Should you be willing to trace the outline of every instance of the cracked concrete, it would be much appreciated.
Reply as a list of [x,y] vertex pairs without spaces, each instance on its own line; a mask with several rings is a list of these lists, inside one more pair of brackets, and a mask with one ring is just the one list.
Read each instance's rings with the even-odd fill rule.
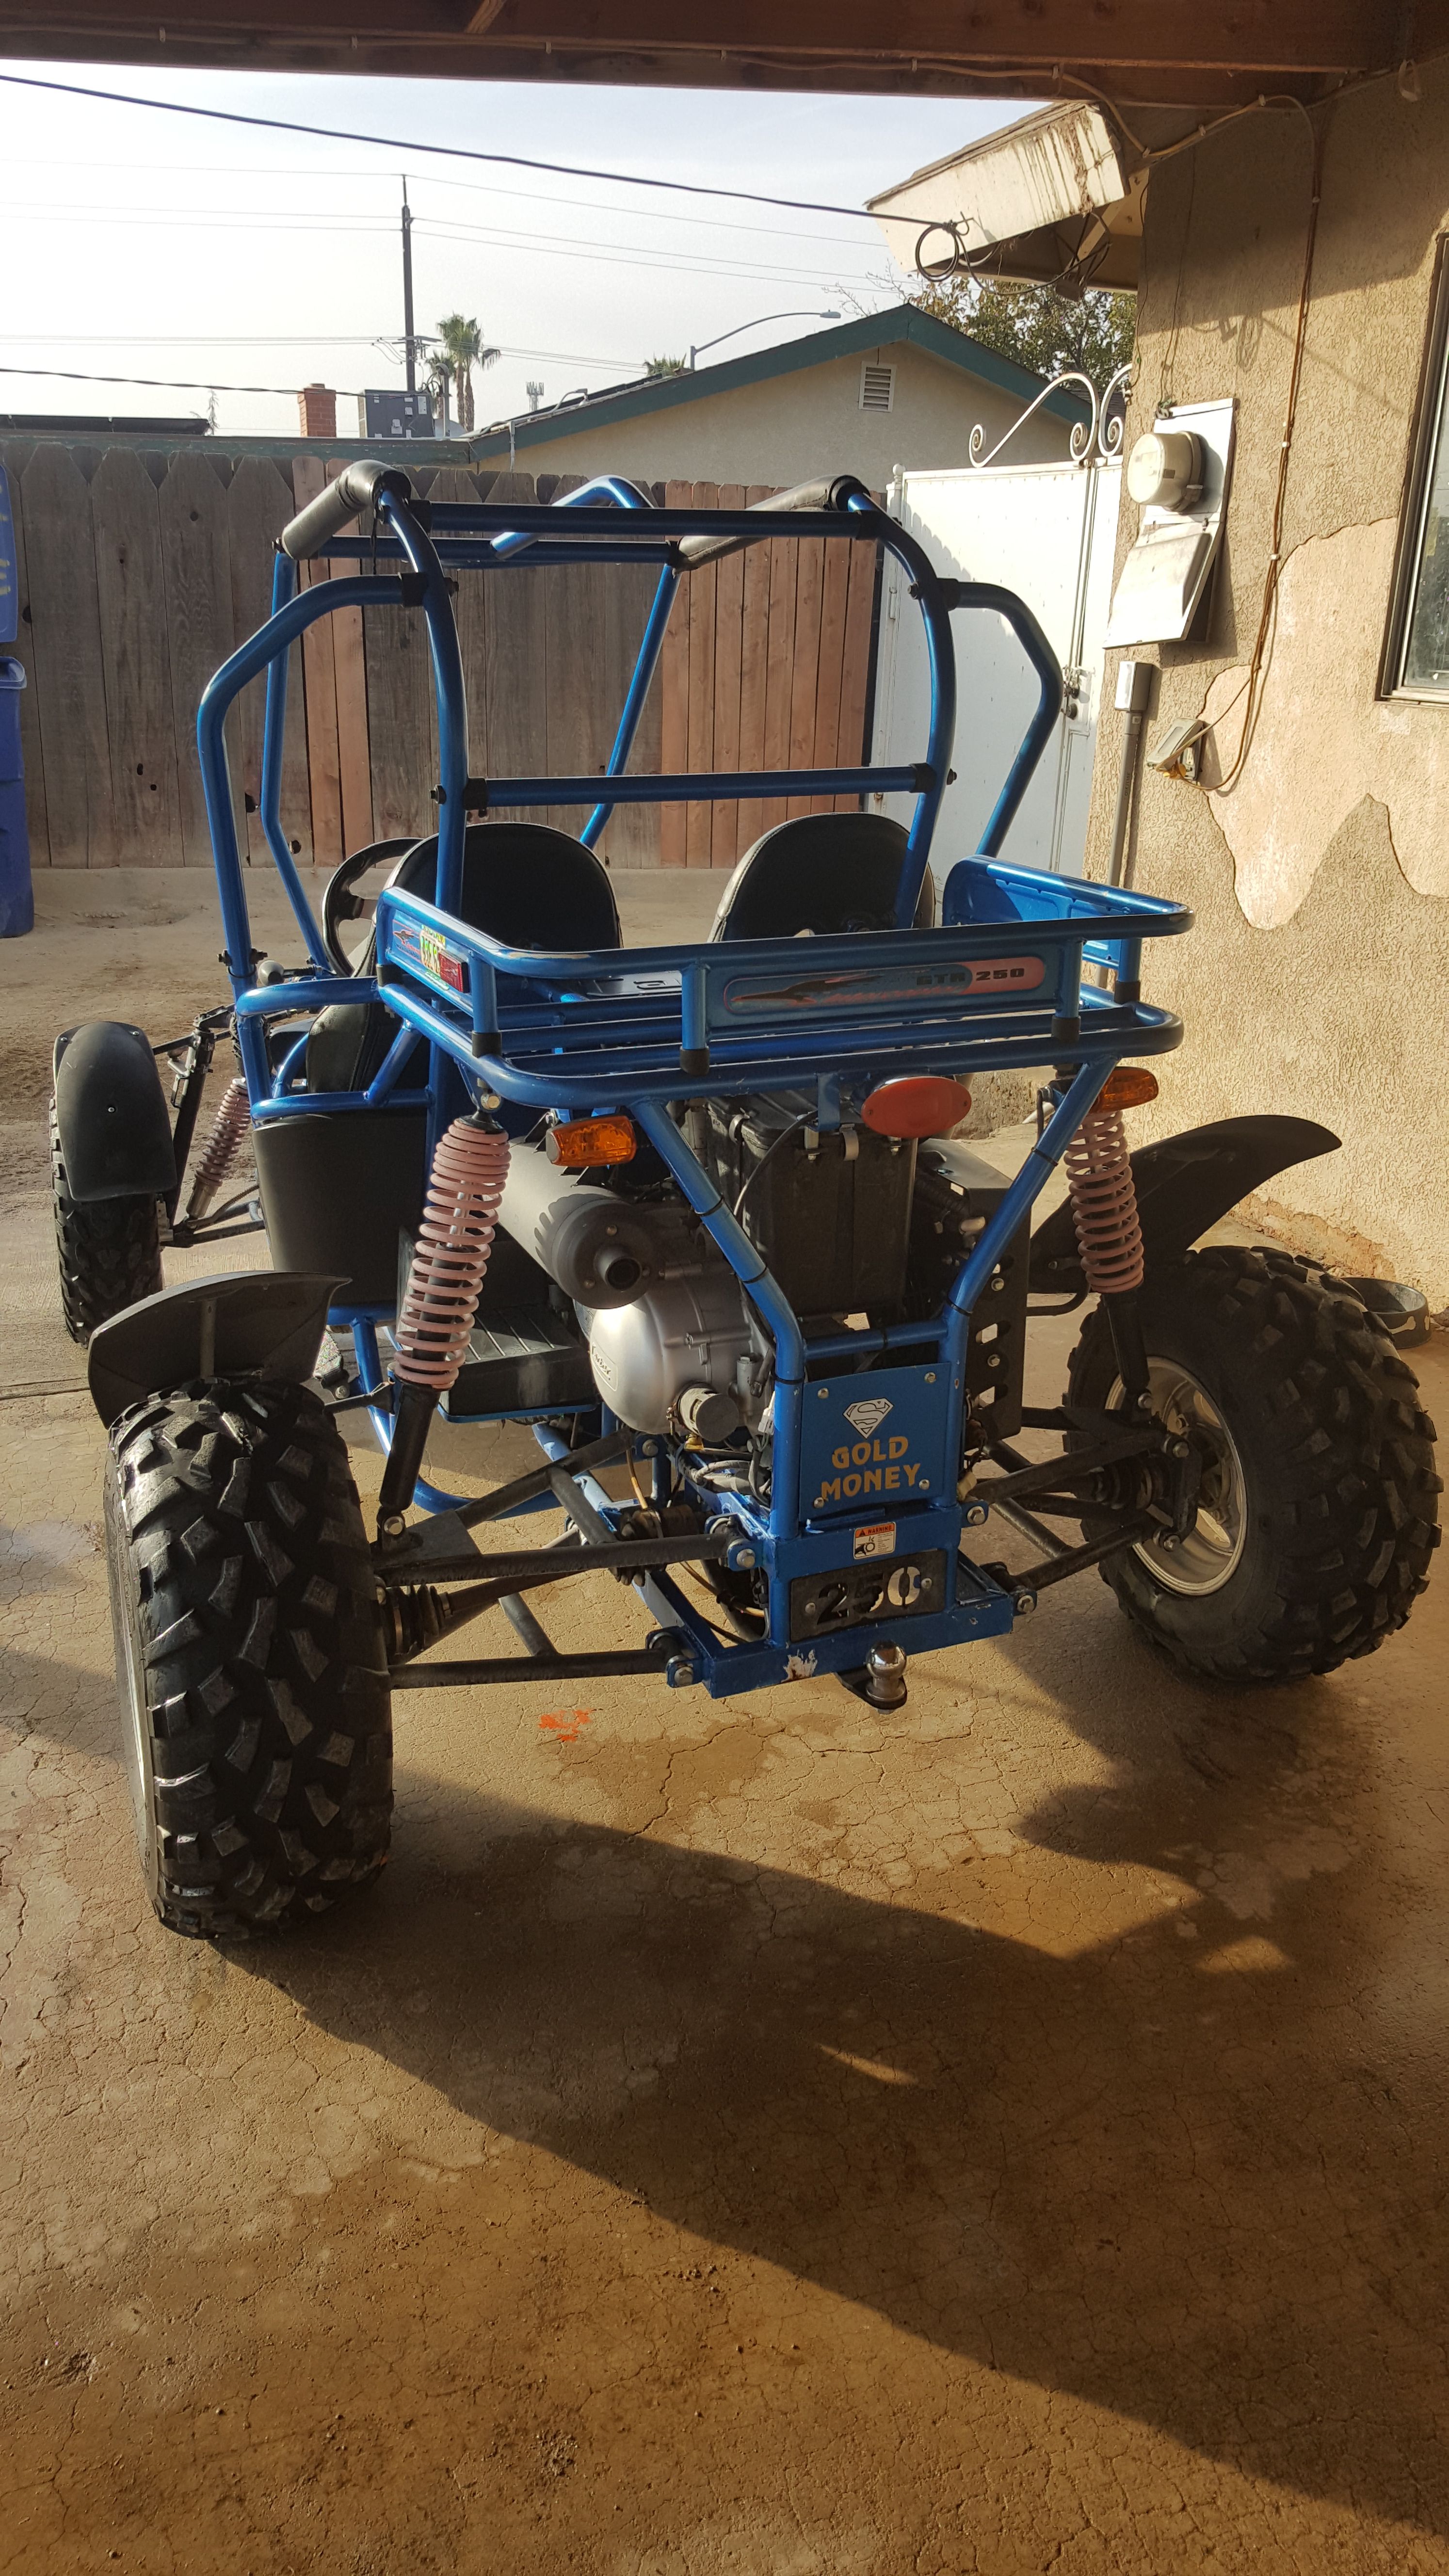
[[[7,1525],[0,1551],[2,1880],[0,2497],[7,2567],[35,2576],[123,2567],[147,2576],[556,2576],[1169,2576],[1424,2576],[1449,2569],[1443,2152],[1446,2106],[1445,1609],[1432,1589],[1403,1638],[1332,1680],[1264,1698],[1191,1688],[1156,1663],[1091,1576],[1051,1594],[1012,1641],[917,1663],[906,1709],[888,1719],[819,1678],[727,1704],[640,1683],[398,1698],[396,1856],[377,1891],[293,1941],[221,1954],[162,1934],[143,1903],[121,1770],[96,1519],[102,1436],[81,1395],[36,1393],[0,1405]],[[631,1597],[602,1577],[545,1594],[539,1612],[562,1644],[635,1635]],[[4,1221],[14,1260],[38,1243],[39,1135],[23,1101]],[[22,1341],[35,1380],[74,1384],[79,1368],[37,1295]],[[523,1450],[507,1429],[439,1460],[449,1477],[501,1480]],[[1437,1340],[1423,1367],[1431,1407],[1449,1411],[1449,1361]],[[1042,1365],[1057,1389],[1066,1325]]]

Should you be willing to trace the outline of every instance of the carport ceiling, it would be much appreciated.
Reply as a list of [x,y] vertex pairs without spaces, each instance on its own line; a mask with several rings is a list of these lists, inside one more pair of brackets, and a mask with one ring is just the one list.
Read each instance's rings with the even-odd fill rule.
[[890,0],[695,0],[685,9],[675,0],[179,0],[142,9],[127,0],[0,0],[0,53],[86,61],[598,83],[1044,98],[1094,92],[1125,107],[1223,108],[1248,102],[1266,89],[1310,98],[1449,46],[1449,0],[1138,0]]

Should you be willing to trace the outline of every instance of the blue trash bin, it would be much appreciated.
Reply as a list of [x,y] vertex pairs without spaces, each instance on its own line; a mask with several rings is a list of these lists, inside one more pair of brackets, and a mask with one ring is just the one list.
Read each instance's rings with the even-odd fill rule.
[[[25,667],[16,659],[0,652],[0,938],[23,935],[32,929],[34,916],[20,731],[20,693],[26,685]],[[14,641],[18,630],[17,557],[8,483],[4,467],[0,465],[0,645]]]
[[0,655],[0,937],[22,936],[33,928],[34,912],[20,732],[20,695],[26,684],[25,668],[16,658]]

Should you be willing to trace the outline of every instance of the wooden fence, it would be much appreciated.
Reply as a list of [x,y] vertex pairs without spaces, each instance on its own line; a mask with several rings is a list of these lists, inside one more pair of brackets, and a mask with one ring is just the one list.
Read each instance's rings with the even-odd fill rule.
[[[346,457],[233,455],[199,445],[169,452],[12,439],[3,444],[19,547],[20,653],[30,681],[21,703],[32,857],[38,867],[206,865],[211,862],[194,738],[196,705],[209,675],[269,613],[274,538]],[[701,569],[684,582],[630,763],[638,771],[849,765],[863,758],[877,550],[863,543],[774,540]],[[571,566],[461,577],[456,602],[471,711],[472,769],[481,775],[603,770],[657,577],[650,568]],[[292,651],[282,818],[302,862],[330,865],[374,838],[435,828],[436,728],[422,616],[348,609],[318,623]],[[612,866],[729,866],[771,822],[812,808],[807,800],[617,808],[602,842]],[[263,690],[259,681],[242,693],[228,731],[242,851],[266,858],[258,820]],[[577,480],[416,465],[407,458],[418,490],[438,501],[550,499]],[[766,496],[767,488],[672,483],[653,487],[656,500],[731,508]],[[578,810],[545,808],[541,818],[577,831]]]

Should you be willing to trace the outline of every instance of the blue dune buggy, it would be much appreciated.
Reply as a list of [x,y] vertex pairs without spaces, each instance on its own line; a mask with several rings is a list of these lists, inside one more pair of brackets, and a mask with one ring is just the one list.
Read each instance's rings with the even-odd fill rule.
[[[1061,673],[1031,613],[1008,591],[948,579],[850,477],[737,511],[659,509],[611,477],[548,507],[427,506],[397,469],[354,464],[283,532],[271,619],[211,681],[198,720],[232,1000],[162,1046],[119,1022],[68,1031],[57,1044],[54,1159],[63,1296],[111,1442],[104,1511],[126,1745],[147,1884],[160,1918],[180,1933],[232,1938],[297,1920],[376,1874],[389,1844],[392,1690],[630,1676],[727,1695],[833,1673],[885,1711],[904,1699],[907,1657],[1007,1633],[1047,1585],[1097,1565],[1135,1623],[1186,1670],[1237,1682],[1295,1679],[1371,1650],[1408,1615],[1437,1536],[1431,1429],[1371,1294],[1282,1253],[1191,1246],[1250,1188],[1338,1140],[1292,1117],[1237,1118],[1128,1153],[1122,1112],[1156,1090],[1144,1061],[1178,1046],[1180,1022],[1141,998],[1143,943],[1191,928],[1174,902],[1004,864],[997,853],[1061,707]],[[934,700],[920,762],[787,773],[635,776],[628,757],[676,595],[702,563],[773,537],[847,538],[898,557],[924,620]],[[313,621],[354,603],[424,618],[438,703],[438,833],[349,856],[314,920],[279,817],[288,648]],[[605,777],[490,778],[473,771],[452,593],[459,575],[508,580],[572,562],[655,565],[659,582]],[[708,942],[625,952],[598,839],[619,802],[780,797],[859,800],[777,823],[735,869]],[[962,612],[1004,617],[1039,677],[1039,704],[982,841],[934,886],[927,864],[957,718],[951,618]],[[252,948],[222,727],[240,689],[266,674],[262,816],[306,960],[277,964]],[[528,1422],[542,1452],[535,1470],[476,1500],[439,1493],[421,1471],[437,1412],[453,1422]],[[648,1622],[634,1649],[558,1653],[528,1602],[540,1588],[604,1569],[635,1589]],[[1038,1142],[1010,1183],[959,1139],[973,1071],[1044,1067]],[[162,1288],[161,1239],[194,1242],[264,1220],[273,1267]],[[1092,1300],[1060,1407],[1023,1401],[1026,1322]],[[371,1538],[334,1416],[367,1410],[386,1458]],[[215,1047],[234,1042],[241,1071],[197,1152],[197,1110]],[[461,1659],[434,1651],[490,1610],[512,1628],[511,1651]],[[490,1549],[488,1522],[562,1513],[552,1538]],[[217,1200],[236,1145],[250,1129],[258,1202]],[[1026,1538],[1037,1562],[1015,1573],[991,1551],[992,1516]],[[1032,1234],[1032,1202],[1064,1159],[1070,1198]],[[579,836],[506,815],[545,805],[582,811]],[[884,792],[915,798],[909,830],[871,806]],[[297,565],[321,554],[333,577],[299,590]],[[348,947],[381,871],[365,947]]]

